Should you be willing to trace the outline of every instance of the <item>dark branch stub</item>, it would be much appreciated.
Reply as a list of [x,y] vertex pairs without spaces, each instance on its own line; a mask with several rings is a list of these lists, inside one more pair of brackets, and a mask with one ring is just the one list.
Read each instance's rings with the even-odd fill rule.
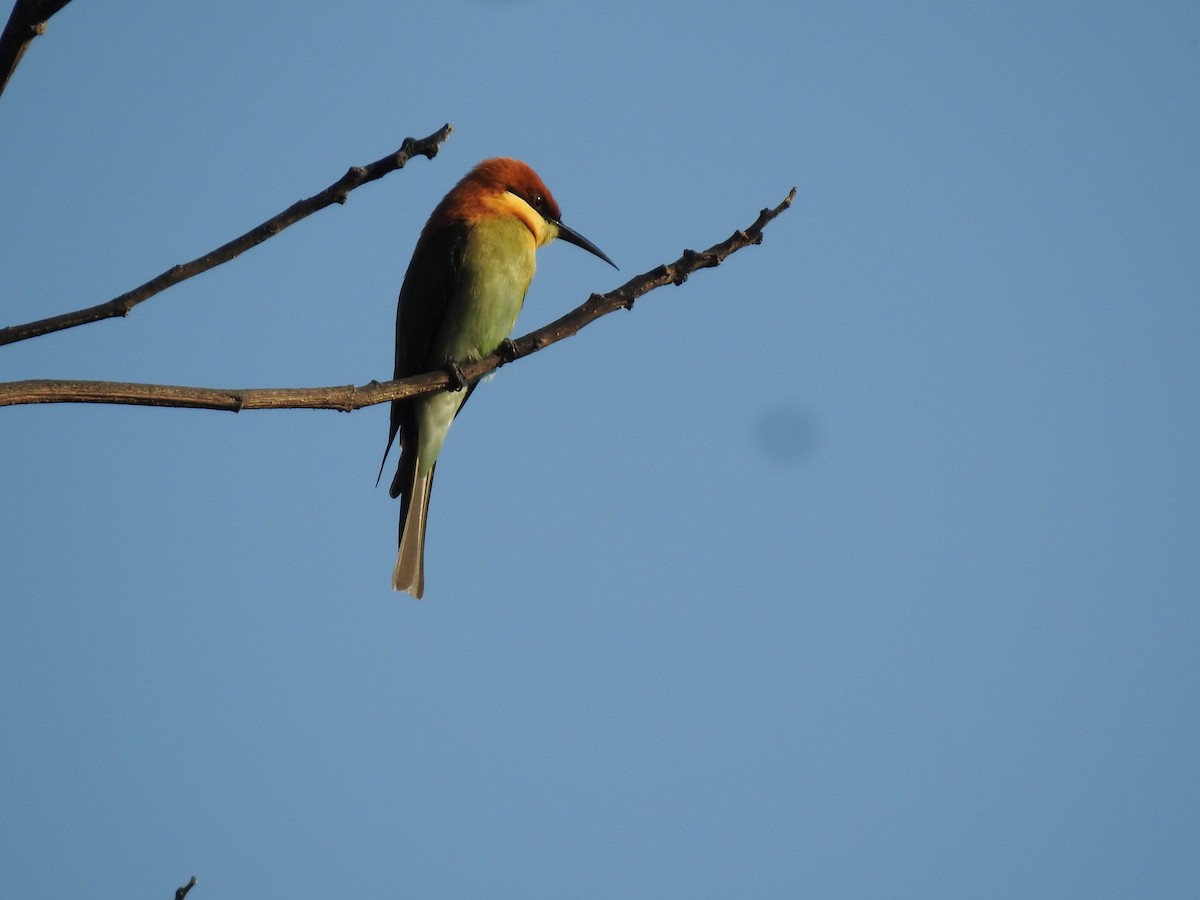
[[46,33],[47,20],[68,4],[71,0],[16,0],[4,28],[0,33],[0,94],[4,90],[33,39]]
[[671,281],[674,286],[679,286],[685,283],[691,271],[699,267],[695,265],[701,254],[691,249],[685,248],[682,253],[680,260],[687,268],[682,271],[673,268]]
[[183,900],[194,886],[197,884],[197,878],[193,875],[186,884],[176,889],[175,896],[175,900]]

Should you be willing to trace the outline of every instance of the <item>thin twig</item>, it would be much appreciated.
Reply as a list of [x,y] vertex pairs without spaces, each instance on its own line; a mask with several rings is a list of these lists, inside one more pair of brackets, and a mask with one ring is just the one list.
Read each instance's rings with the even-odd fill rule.
[[411,157],[419,155],[432,159],[453,130],[449,123],[436,132],[423,139],[406,138],[398,150],[365,166],[353,166],[337,181],[317,194],[296,203],[251,230],[218,248],[189,262],[172,267],[149,281],[103,304],[29,323],[0,329],[0,346],[85,324],[127,315],[134,306],[175,284],[229,261],[302,219],[334,203],[344,203],[350,191],[403,167]]
[[[310,408],[349,411],[384,402],[434,392],[450,386],[450,376],[443,370],[399,380],[353,385],[312,388],[290,388],[224,389],[94,381],[34,380],[0,383],[0,406],[28,404],[79,402],[211,409],[236,412],[247,409],[277,409]],[[461,371],[468,380],[476,379],[509,361],[526,356],[574,334],[597,319],[620,308],[631,308],[636,299],[665,284],[682,284],[694,271],[719,265],[726,257],[747,246],[760,243],[764,227],[791,205],[796,193],[794,188],[778,206],[762,210],[755,223],[701,253],[686,249],[680,259],[637,276],[612,292],[591,295],[582,305],[559,319],[513,342],[504,354],[498,351],[474,363],[462,364]]]
[[45,33],[47,20],[68,4],[71,0],[16,0],[6,25],[0,36],[0,95],[3,91],[33,38]]
[[175,893],[175,900],[183,900],[194,886],[197,884],[197,878],[192,875],[188,883],[178,888]]

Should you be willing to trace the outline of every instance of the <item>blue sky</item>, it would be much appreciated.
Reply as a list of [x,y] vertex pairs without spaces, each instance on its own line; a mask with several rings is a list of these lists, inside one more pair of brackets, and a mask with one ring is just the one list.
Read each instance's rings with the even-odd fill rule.
[[196,873],[195,897],[1194,897],[1200,889],[1200,660],[1200,252],[1200,13],[1194,4],[553,4],[541,2],[105,4],[76,0],[33,45],[0,101],[0,291],[7,325],[101,302],[217,245],[412,137],[455,124],[441,154],[367,187],[231,263],[146,302],[129,316],[0,349],[1,378],[70,377],[238,387],[361,383],[390,375],[395,298],[417,233],[437,200],[479,158],[511,154],[532,163],[557,195],[566,221],[608,252],[621,272],[566,244],[546,248],[517,330],[523,334],[637,273],[722,239],[798,187],[797,201],[756,246],[501,372],[477,392],[446,442],[431,512],[424,602],[390,593],[397,507],[373,481],[387,431],[387,410],[224,413],[83,406],[1,408],[0,803],[0,896],[165,896]]

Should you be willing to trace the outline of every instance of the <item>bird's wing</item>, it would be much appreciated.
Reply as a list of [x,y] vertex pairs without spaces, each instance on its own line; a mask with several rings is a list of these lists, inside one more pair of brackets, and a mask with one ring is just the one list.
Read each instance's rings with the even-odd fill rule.
[[[458,277],[467,236],[467,225],[463,223],[440,228],[435,234],[422,234],[409,266],[400,293],[397,307],[394,379],[398,379],[422,373],[443,364],[441,360],[430,360],[430,350],[450,304],[450,294]],[[407,426],[412,431],[411,404],[404,401],[392,401],[389,434],[377,480],[378,484],[391,447],[398,433]]]

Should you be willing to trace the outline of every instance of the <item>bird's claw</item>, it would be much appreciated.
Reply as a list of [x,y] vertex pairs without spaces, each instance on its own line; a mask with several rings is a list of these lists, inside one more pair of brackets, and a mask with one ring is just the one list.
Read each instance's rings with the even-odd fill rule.
[[443,367],[449,378],[449,383],[447,390],[451,392],[457,392],[467,388],[467,381],[461,368],[456,362],[450,361]]
[[500,343],[496,351],[501,361],[501,365],[513,362],[519,357],[519,352],[515,343],[511,339],[506,337]]

